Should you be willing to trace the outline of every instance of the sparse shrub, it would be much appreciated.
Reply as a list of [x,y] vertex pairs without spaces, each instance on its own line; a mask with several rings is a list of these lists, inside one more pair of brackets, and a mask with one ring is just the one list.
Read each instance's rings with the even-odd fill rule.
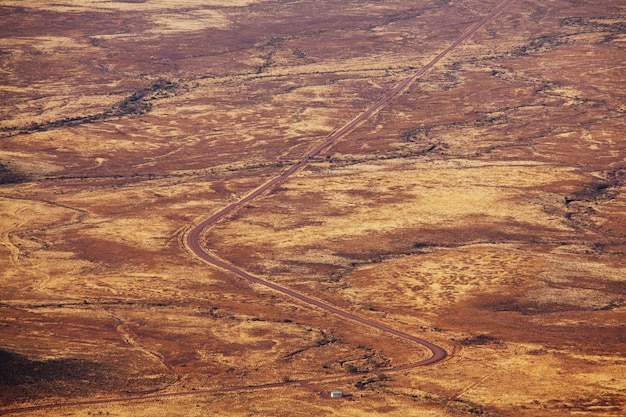
[[350,373],[357,373],[359,372],[359,368],[356,366],[352,364],[348,364],[346,367],[346,370]]

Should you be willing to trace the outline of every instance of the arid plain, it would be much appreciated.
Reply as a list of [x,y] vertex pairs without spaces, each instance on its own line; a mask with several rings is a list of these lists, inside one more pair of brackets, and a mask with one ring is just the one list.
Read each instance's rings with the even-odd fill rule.
[[[441,346],[450,356],[436,365],[398,369],[429,357],[427,349],[312,307],[200,261],[185,243],[190,228],[300,161],[304,155],[437,56],[502,2],[496,1],[427,1],[188,0],[62,1],[0,1],[0,415],[254,416],[622,416],[626,411],[626,87],[626,6],[621,0],[515,0],[377,112],[283,182],[205,230],[200,241],[206,250],[255,276]],[[328,398],[335,389],[346,394],[340,399]]]

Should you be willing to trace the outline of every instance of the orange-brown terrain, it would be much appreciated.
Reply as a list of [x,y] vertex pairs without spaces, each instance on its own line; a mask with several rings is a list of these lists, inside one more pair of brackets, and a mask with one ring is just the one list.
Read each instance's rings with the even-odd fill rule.
[[[499,0],[354,1],[254,0],[169,0],[0,0],[0,414],[43,416],[248,416],[623,416],[626,412],[626,6],[622,0],[515,0],[451,50],[430,69],[352,130],[309,160],[305,155],[434,59],[503,2]],[[190,248],[186,239],[194,226],[306,158],[291,176],[205,229],[199,242],[204,250],[254,276],[442,347],[449,356],[436,364],[404,369],[432,354],[422,346],[319,309],[204,262]],[[345,393],[341,399],[329,398],[335,389]]]

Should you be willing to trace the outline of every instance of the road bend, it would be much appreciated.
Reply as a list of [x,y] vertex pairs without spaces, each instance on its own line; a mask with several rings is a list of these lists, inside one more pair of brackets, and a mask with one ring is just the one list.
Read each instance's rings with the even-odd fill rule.
[[240,268],[214,255],[203,248],[200,242],[203,231],[240,207],[277,186],[303,167],[312,159],[341,139],[348,135],[378,112],[392,100],[407,90],[410,85],[430,70],[443,58],[482,27],[492,20],[514,0],[505,0],[479,21],[473,24],[460,36],[423,67],[401,81],[376,102],[343,126],[329,135],[324,141],[305,153],[301,159],[296,163],[284,171],[250,192],[238,201],[231,204],[220,210],[190,230],[187,235],[186,242],[191,251],[201,259],[211,265],[233,273],[249,282],[269,288],[301,302],[336,315],[343,318],[400,338],[414,342],[431,351],[431,357],[410,366],[422,366],[434,364],[443,360],[447,357],[447,352],[442,348],[425,340],[375,321],[338,308],[318,299],[300,293],[288,288],[252,275]]

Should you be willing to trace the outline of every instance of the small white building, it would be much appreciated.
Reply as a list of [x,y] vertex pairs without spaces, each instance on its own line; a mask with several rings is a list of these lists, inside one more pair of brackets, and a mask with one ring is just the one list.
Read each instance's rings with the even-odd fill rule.
[[343,393],[340,391],[331,391],[330,394],[330,398],[341,398],[343,397]]

